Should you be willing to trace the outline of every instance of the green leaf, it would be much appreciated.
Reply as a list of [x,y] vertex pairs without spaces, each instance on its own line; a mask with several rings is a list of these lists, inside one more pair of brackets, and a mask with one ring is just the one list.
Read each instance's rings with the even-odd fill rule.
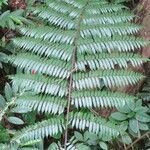
[[8,28],[11,28],[9,29],[15,30],[15,26],[14,22],[10,19],[7,21]]
[[0,127],[0,143],[5,142],[9,142],[10,138],[10,136],[7,130],[6,131],[6,127],[5,129],[1,124]]
[[122,142],[126,144],[131,144],[132,142],[132,140],[128,134],[124,134],[126,135],[122,135]]
[[120,132],[126,131],[128,127],[128,121],[123,121],[125,122],[121,122],[120,128]]
[[136,106],[136,103],[133,101],[129,101],[131,102],[126,105],[129,107],[133,112]]
[[139,131],[139,125],[137,120],[136,119],[133,119],[129,120],[129,126],[132,131],[136,133],[140,132]]
[[56,143],[52,143],[48,148],[47,150],[57,150],[58,149],[58,145]]
[[24,24],[22,23],[21,20],[14,16],[11,17],[14,22],[20,25]]
[[136,113],[133,111],[131,112],[127,115],[127,118],[134,118]]
[[136,115],[136,119],[142,122],[150,122],[150,116],[148,114],[141,112],[143,113],[137,113]]
[[83,137],[82,134],[76,131],[75,130],[74,135],[78,141],[83,141]]
[[[105,135],[100,138],[104,141],[112,141],[112,137],[108,135]],[[99,135],[99,137],[100,137],[100,136]]]
[[99,146],[104,150],[108,150],[108,147],[106,143],[102,141],[100,143],[99,141]]
[[24,121],[25,119],[25,122],[28,122],[26,123],[30,125],[35,123],[36,119],[36,112],[32,111],[31,112],[24,114],[22,114],[23,118]]
[[13,117],[9,117],[7,120],[11,123],[13,124],[20,125],[24,124],[23,120],[19,119],[21,118]]
[[11,112],[16,113],[24,113],[31,112],[33,110],[31,108],[18,106],[14,108],[11,110]]
[[149,130],[149,128],[147,124],[139,122],[139,127],[140,129],[145,131]]
[[138,112],[140,113],[143,112],[145,112],[143,113],[148,112],[149,108],[141,106],[139,106],[135,108],[135,112],[139,113]]
[[6,83],[5,88],[5,96],[8,102],[9,101],[10,101],[13,96],[13,92],[12,89],[8,83]]
[[6,102],[3,96],[1,94],[0,96],[0,108],[3,109],[5,107],[6,103]]
[[85,141],[89,139],[96,140],[94,141],[98,140],[98,136],[96,134],[88,132],[87,130],[84,134],[84,139]]
[[59,139],[60,139],[62,134],[61,133],[60,131],[58,134],[51,136],[54,138],[58,140]]
[[128,105],[125,106],[121,108],[118,108],[118,111],[122,113],[130,113],[131,111],[131,110],[128,106]]
[[136,107],[142,106],[142,100],[140,99],[136,101]]
[[129,127],[128,132],[129,134],[136,138],[138,138],[138,136],[140,132],[138,133],[133,132]]
[[119,112],[114,112],[116,113],[111,114],[111,117],[116,120],[121,121],[128,119],[126,118],[128,117],[124,114]]

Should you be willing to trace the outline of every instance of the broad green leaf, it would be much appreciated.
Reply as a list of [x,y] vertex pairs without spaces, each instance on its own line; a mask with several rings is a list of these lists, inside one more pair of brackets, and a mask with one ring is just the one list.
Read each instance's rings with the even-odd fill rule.
[[129,126],[132,131],[136,133],[140,132],[139,131],[139,125],[137,120],[136,119],[133,119],[129,120]]
[[15,26],[14,22],[10,19],[8,19],[7,24],[8,24],[8,28],[9,28],[13,30],[15,30]]
[[122,139],[123,143],[127,144],[131,144],[132,142],[132,140],[128,134],[124,134],[126,135],[122,135]]
[[136,115],[136,119],[142,122],[150,122],[150,116],[148,114],[141,112],[143,113],[137,113]]
[[131,111],[131,110],[127,105],[121,108],[118,108],[118,111],[122,113],[130,113]]
[[31,112],[33,110],[31,108],[18,106],[14,108],[10,111],[12,112],[17,113],[24,113]]
[[24,114],[22,114],[23,118],[24,121],[25,119],[25,123],[26,122],[30,125],[35,123],[36,119],[36,112],[32,111],[31,112]]
[[128,117],[124,114],[119,112],[116,112],[112,114],[111,117],[116,120],[121,121],[128,119],[126,118]]
[[14,16],[11,16],[11,19],[18,24],[20,25],[24,24],[21,22],[21,20]]
[[148,112],[149,108],[141,106],[139,106],[135,108],[135,111],[140,113],[142,112],[146,113],[144,112]]
[[12,89],[8,83],[6,83],[5,88],[5,96],[8,102],[9,101],[10,101],[13,96],[13,92]]
[[128,132],[130,132],[128,133],[134,137],[138,138],[138,134],[141,132],[137,133],[134,132],[129,128]]
[[136,103],[134,101],[130,101],[130,103],[127,103],[127,105],[133,112],[136,106]]
[[56,139],[60,139],[62,134],[59,132],[59,133],[53,136],[52,137]]
[[102,141],[100,143],[99,141],[99,146],[104,150],[108,150],[108,147],[106,143]]
[[107,141],[105,142],[110,141],[112,140],[112,136],[108,135],[110,134],[105,135],[107,134],[103,135],[102,136],[99,132],[98,137],[100,139],[102,139],[102,141]]
[[1,125],[0,126],[0,142],[2,143],[3,142],[4,143],[9,142],[10,138],[9,132],[8,132],[6,128]]
[[136,107],[142,106],[142,100],[140,99],[136,101]]
[[149,128],[147,124],[139,122],[139,127],[141,130],[145,130],[143,131],[149,130]]
[[128,127],[128,121],[125,121],[121,123],[120,128],[120,132],[126,131]]
[[48,148],[47,150],[57,150],[58,149],[58,145],[56,143],[52,143]]
[[134,118],[136,113],[133,111],[131,112],[126,116],[129,118]]
[[6,103],[5,99],[4,98],[1,94],[0,96],[0,107],[1,109],[5,107]]
[[78,141],[83,141],[83,137],[82,134],[76,131],[75,130],[74,135]]
[[93,140],[97,140],[98,138],[96,134],[88,132],[87,130],[84,134],[84,140],[93,139]]
[[20,125],[24,124],[23,120],[19,119],[21,118],[14,117],[10,117],[9,116],[8,121],[13,124]]

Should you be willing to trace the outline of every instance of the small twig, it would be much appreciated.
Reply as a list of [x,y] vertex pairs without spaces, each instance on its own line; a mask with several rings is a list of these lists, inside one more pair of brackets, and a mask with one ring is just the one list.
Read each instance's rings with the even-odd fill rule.
[[116,142],[118,146],[118,148],[122,148],[118,141],[116,141]]
[[132,1],[132,5],[134,8],[135,4],[135,1],[133,0]]
[[134,148],[135,147],[131,146],[132,150],[134,150]]
[[126,144],[124,143],[123,142],[123,146],[125,150],[127,150]]
[[141,136],[141,137],[137,139],[131,144],[126,148],[126,150],[131,149],[129,148],[133,147],[133,145],[134,145],[146,136],[148,136],[150,134],[150,130],[149,132],[147,132]]
[[89,110],[95,114],[95,115],[99,116],[99,115],[95,110],[91,109]]

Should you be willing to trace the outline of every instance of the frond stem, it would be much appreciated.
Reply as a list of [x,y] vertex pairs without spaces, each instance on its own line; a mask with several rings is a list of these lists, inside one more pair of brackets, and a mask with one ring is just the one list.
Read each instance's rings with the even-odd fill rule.
[[79,37],[80,33],[80,29],[81,23],[83,16],[83,12],[85,11],[86,7],[88,4],[89,0],[87,0],[87,1],[84,7],[82,8],[81,13],[78,19],[78,22],[76,31],[75,38],[73,43],[74,47],[72,57],[72,67],[70,73],[69,83],[68,88],[68,102],[67,106],[66,119],[65,131],[65,135],[64,140],[65,138],[64,145],[64,150],[67,150],[68,133],[68,129],[69,117],[70,107],[72,96],[72,90],[73,78],[73,74],[76,70],[75,65],[76,60],[77,46],[77,40]]

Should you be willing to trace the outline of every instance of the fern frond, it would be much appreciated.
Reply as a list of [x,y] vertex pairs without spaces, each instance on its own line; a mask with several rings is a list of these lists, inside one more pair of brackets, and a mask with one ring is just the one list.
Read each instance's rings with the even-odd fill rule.
[[136,97],[132,96],[122,93],[118,92],[102,91],[94,90],[92,91],[88,90],[86,91],[82,91],[78,92],[74,91],[73,94],[73,96],[71,104],[77,108],[91,108],[96,107],[94,108],[105,107],[113,107],[120,108],[124,106],[128,103],[135,100],[135,98]]
[[74,20],[73,21],[73,17],[65,15],[61,13],[61,14],[53,10],[48,8],[48,6],[45,10],[45,7],[38,7],[36,8],[32,8],[32,13],[36,15],[44,20],[45,20],[50,23],[54,25],[61,27],[59,28],[75,29],[76,24]]
[[44,57],[48,57],[52,56],[52,57],[64,60],[68,60],[69,61],[71,59],[72,47],[71,45],[65,45],[61,44],[61,45],[57,43],[50,43],[47,41],[42,41],[41,39],[37,39],[26,37],[22,37],[24,38],[19,38],[13,39],[13,42],[15,46],[23,49],[27,51],[30,51],[37,54],[41,56],[42,55],[46,56]]
[[71,112],[70,115],[70,121],[71,125],[77,129],[83,130],[88,129],[88,131],[96,134],[101,134],[101,136],[108,135],[112,137],[115,137],[119,135],[120,133],[119,128],[113,124],[109,122],[108,122],[104,119],[100,118],[102,117],[97,117],[95,116],[91,113],[87,111],[81,111],[77,112]]
[[83,38],[88,37],[92,37],[90,36],[97,37],[95,36],[104,37],[108,36],[110,37],[116,35],[116,34],[121,35],[133,34],[139,31],[141,28],[140,26],[129,23],[119,23],[115,24],[104,24],[103,26],[103,24],[95,26],[91,25],[92,26],[86,25],[81,25],[81,29],[80,33]]
[[64,120],[62,116],[54,116],[56,117],[40,122],[30,126],[26,127],[20,131],[15,134],[12,140],[12,142],[18,142],[16,143],[26,142],[30,140],[41,139],[45,137],[52,136],[53,136],[59,133],[62,133],[64,129]]
[[36,95],[27,94],[25,95],[24,95],[18,98],[16,101],[17,106],[28,108],[32,108],[33,110],[37,110],[39,112],[50,113],[54,114],[58,113],[59,114],[63,113],[65,108],[67,104],[67,101],[65,99],[53,97],[51,96],[46,95],[48,96]]
[[101,53],[99,54],[93,55],[89,55],[83,56],[85,55],[79,55],[78,60],[78,62],[76,64],[76,68],[82,71],[84,71],[86,70],[86,66],[90,66],[88,67],[92,70],[103,69],[115,69],[116,64],[117,65],[121,68],[126,68],[128,67],[128,63],[132,63],[130,64],[135,67],[138,66],[142,65],[143,63],[148,61],[148,59],[143,57],[140,57],[142,56],[137,54],[131,53],[111,53],[111,55],[107,53]]
[[[87,3],[84,1],[78,0],[74,1],[66,0],[61,0],[61,2],[64,2],[69,5],[67,5],[69,8],[70,5],[76,8],[82,9],[85,5]],[[47,1],[50,3],[55,1],[49,1],[51,0]],[[102,0],[102,1],[103,1],[104,0]],[[59,1],[58,0],[58,2],[59,2]]]
[[123,52],[132,51],[138,48],[140,48],[147,45],[147,42],[144,40],[140,38],[131,37],[125,36],[124,37],[120,36],[115,36],[112,38],[108,37],[106,38],[102,38],[102,39],[98,37],[96,38],[94,38],[94,42],[92,38],[86,39],[80,39],[80,41],[78,45],[79,53],[86,53],[95,54],[97,52],[105,52],[106,50],[110,53],[112,51],[118,51]]
[[25,94],[27,95],[20,96],[16,101],[17,106],[31,108],[34,110],[37,110],[39,112],[49,113],[56,114],[56,113],[61,114],[63,113],[67,104],[67,100],[63,99],[64,98],[59,98],[46,95],[47,96],[37,95]]
[[78,90],[87,89],[100,88],[104,85],[109,88],[113,87],[117,87],[131,85],[135,84],[144,78],[144,76],[138,73],[137,73],[130,71],[120,70],[116,71],[112,70],[98,70],[94,71],[90,71],[89,73],[76,73],[74,74],[73,83],[73,88]]
[[71,67],[70,64],[69,64],[64,61],[60,61],[62,60],[52,58],[50,59],[44,59],[39,57],[39,56],[28,53],[22,53],[18,55],[10,57],[10,62],[12,63],[19,68],[24,69],[27,71],[31,71],[31,73],[33,69],[35,72],[44,74],[52,76],[61,78],[65,78],[69,76],[69,71]]
[[[75,128],[81,130],[86,130],[101,135],[101,137],[115,137],[122,133],[120,127],[92,114],[88,109],[106,107],[123,107],[131,101],[133,101],[137,98],[124,94],[115,92],[111,92],[111,88],[116,89],[119,87],[131,85],[138,83],[138,82],[145,77],[139,73],[129,71],[128,67],[130,63],[133,67],[139,66],[148,60],[131,52],[148,44],[148,42],[143,39],[129,35],[137,32],[141,27],[128,22],[132,20],[134,16],[123,6],[119,4],[111,4],[106,0],[46,0],[43,6],[39,6],[31,8],[32,14],[40,20],[40,24],[36,25],[36,26],[24,27],[18,29],[23,37],[16,38],[12,40],[16,48],[20,49],[20,53],[9,57],[10,62],[22,70],[22,74],[18,74],[10,77],[12,80],[13,85],[17,86],[19,90],[24,90],[26,93],[30,91],[34,93],[33,95],[28,94],[21,97],[17,100],[18,106],[31,108],[37,112],[48,113],[52,118],[52,119],[36,124],[30,127],[25,128],[14,137],[14,141],[37,139],[47,137],[48,135],[53,136],[65,129],[65,140],[64,149],[66,150],[67,137],[69,127]],[[50,114],[63,114],[58,120],[57,117]],[[106,91],[102,91],[101,87],[105,87]]]
[[51,26],[51,28],[47,26],[43,26],[35,27],[37,28],[30,26],[32,27],[22,27],[18,29],[21,34],[32,37],[41,39],[46,40],[48,40],[50,42],[57,42],[69,44],[71,45],[73,42],[75,37],[74,36],[74,32],[70,30],[57,29],[53,27],[53,29]]
[[[134,17],[134,15],[128,12],[124,12],[120,11],[120,12],[100,14],[88,15],[90,14],[85,15],[85,17],[82,22],[85,25],[95,25],[93,26],[100,24],[105,24],[109,23],[113,24],[122,22],[131,21]],[[119,18],[118,16],[119,14]]]
[[11,76],[10,77],[12,80],[13,78],[13,83],[14,85],[18,85],[20,88],[29,91],[27,90],[31,90],[36,93],[44,93],[48,94],[57,95],[61,97],[65,96],[66,94],[67,96],[67,82],[63,80],[54,78],[50,77],[45,77],[41,75],[22,74],[17,74],[19,75]]
[[61,1],[61,4],[58,0],[58,2],[50,1],[52,0],[47,0],[46,3],[47,6],[52,9],[59,13],[61,13],[69,15],[69,16],[74,18],[79,16],[80,14],[80,9],[79,8],[72,5],[68,5],[65,1]]
[[116,5],[110,4],[109,3],[104,5],[104,2],[103,4],[100,0],[99,2],[88,5],[86,11],[87,14],[94,15],[108,13],[117,12],[123,10],[121,9],[127,8],[125,6],[118,4],[120,5]]

